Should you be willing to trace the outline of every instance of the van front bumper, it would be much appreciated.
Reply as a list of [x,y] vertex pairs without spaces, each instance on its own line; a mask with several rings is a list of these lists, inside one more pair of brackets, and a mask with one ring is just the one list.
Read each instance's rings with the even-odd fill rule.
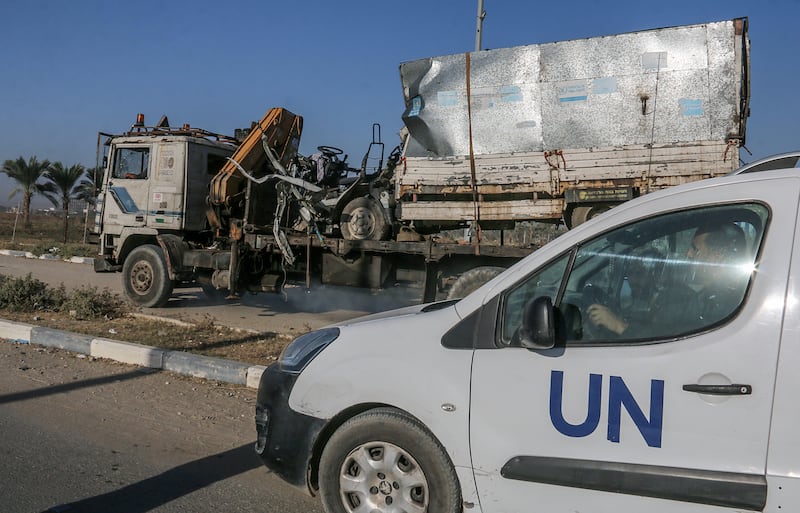
[[326,422],[325,420],[301,414],[289,408],[289,396],[298,376],[281,370],[277,363],[268,367],[262,375],[258,391],[255,417],[257,436],[255,451],[268,468],[291,485],[298,487],[309,493],[314,493],[308,478],[315,443]]

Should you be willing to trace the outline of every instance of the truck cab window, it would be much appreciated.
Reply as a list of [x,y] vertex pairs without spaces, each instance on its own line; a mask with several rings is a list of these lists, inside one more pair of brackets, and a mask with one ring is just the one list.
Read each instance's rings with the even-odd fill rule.
[[[536,273],[509,293],[504,304],[502,337],[505,344],[513,343],[513,334],[521,321],[521,304],[545,294],[552,299],[558,311],[562,343],[612,343],[669,339],[712,328],[731,318],[743,303],[752,275],[768,216],[766,207],[757,204],[723,206],[671,213],[630,224],[606,233],[575,248],[575,256],[560,297],[529,282],[539,282],[541,273]],[[533,289],[533,294],[522,293]]]
[[113,177],[125,179],[143,179],[147,178],[149,169],[149,148],[140,148],[118,148],[116,153],[114,167]]

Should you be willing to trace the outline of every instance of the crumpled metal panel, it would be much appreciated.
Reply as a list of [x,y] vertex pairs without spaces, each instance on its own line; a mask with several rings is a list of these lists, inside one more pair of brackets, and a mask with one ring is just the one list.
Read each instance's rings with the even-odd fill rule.
[[[470,53],[470,87],[473,147],[476,155],[576,148],[609,147],[640,144],[717,140],[744,135],[744,116],[740,115],[743,60],[747,59],[741,34],[736,35],[736,27],[746,27],[746,19],[712,23]],[[406,157],[435,157],[469,155],[469,121],[467,109],[467,54],[427,58],[400,64],[401,77],[407,108],[403,116],[410,135]]]

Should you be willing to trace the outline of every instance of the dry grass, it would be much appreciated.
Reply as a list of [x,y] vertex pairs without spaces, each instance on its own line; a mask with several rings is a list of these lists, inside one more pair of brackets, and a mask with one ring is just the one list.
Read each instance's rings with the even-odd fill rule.
[[[18,218],[15,214],[2,212],[0,216],[0,249],[9,249],[27,251],[39,255],[50,252],[51,248],[58,248],[60,256],[67,258],[73,256],[93,256],[97,251],[97,245],[91,242],[97,237],[90,237],[90,242],[84,245],[84,215],[80,214],[69,218],[69,227],[67,243],[63,244],[63,219],[58,215],[31,215],[31,227],[24,227],[22,214]],[[93,216],[89,220],[90,228],[93,222]]]
[[275,361],[283,349],[296,335],[242,331],[215,325],[212,321],[189,325],[138,317],[128,314],[118,318],[76,319],[67,314],[58,312],[41,312],[35,314],[0,310],[0,318],[77,333],[152,346],[170,350],[183,351],[259,365],[267,365]]

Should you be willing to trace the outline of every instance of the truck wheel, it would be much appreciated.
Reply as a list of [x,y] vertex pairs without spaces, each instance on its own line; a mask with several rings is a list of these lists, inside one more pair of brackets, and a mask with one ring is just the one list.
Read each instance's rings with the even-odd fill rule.
[[332,435],[321,455],[319,474],[320,494],[326,512],[331,513],[418,511],[433,513],[455,513],[461,511],[461,496],[459,483],[453,466],[444,448],[422,424],[405,413],[389,408],[381,408],[365,412],[347,421]]
[[214,304],[222,302],[226,299],[227,295],[227,291],[220,289],[216,289],[213,285],[205,283],[201,283],[200,286],[202,290],[203,294],[208,301]]
[[477,289],[504,271],[505,268],[493,266],[483,266],[468,270],[459,276],[450,288],[447,295],[447,299],[459,299],[464,297]]
[[573,210],[571,216],[571,223],[570,228],[573,228],[589,220],[606,211],[610,210],[611,206],[607,204],[593,204],[595,205],[583,206],[576,206]]
[[391,227],[384,217],[381,207],[377,202],[367,197],[360,197],[354,199],[347,204],[343,210],[340,221],[340,228],[344,239],[351,240],[384,240],[388,235]]
[[162,248],[155,245],[143,245],[134,249],[125,260],[123,267],[123,285],[126,294],[131,301],[140,306],[151,308],[165,305],[169,299],[174,287],[174,282],[169,279]]

